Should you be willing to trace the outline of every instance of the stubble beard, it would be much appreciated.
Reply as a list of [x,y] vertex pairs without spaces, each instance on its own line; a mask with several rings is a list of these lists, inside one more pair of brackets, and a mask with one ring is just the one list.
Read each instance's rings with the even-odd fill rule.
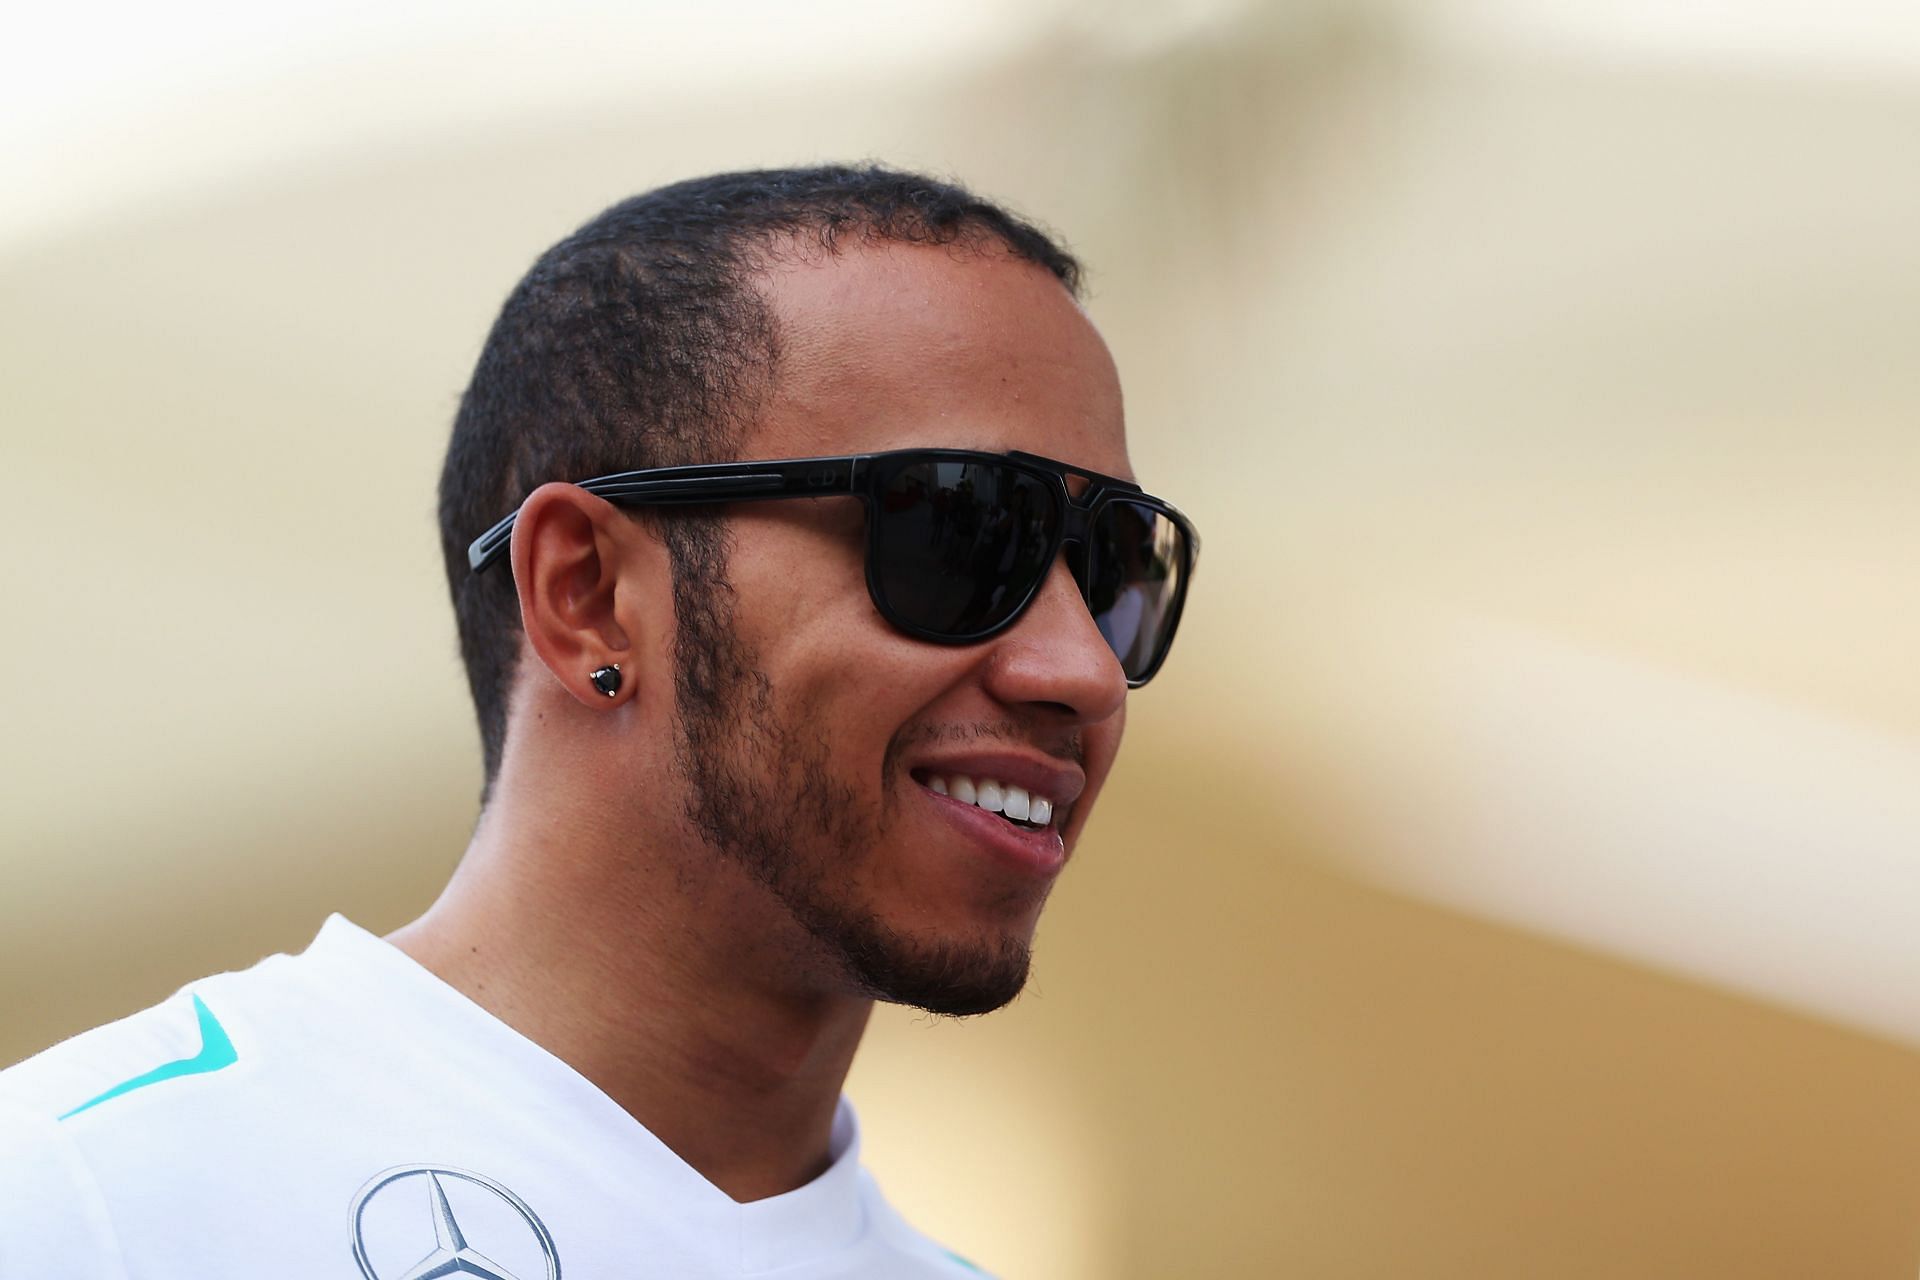
[[667,537],[674,563],[676,691],[675,768],[686,784],[686,820],[716,854],[733,860],[769,891],[861,995],[943,1015],[964,1016],[989,1012],[1009,1004],[1023,989],[1030,967],[1031,945],[1016,933],[968,941],[916,939],[891,926],[851,897],[853,878],[841,870],[859,866],[878,848],[896,799],[897,771],[887,767],[879,808],[859,804],[857,791],[835,771],[832,747],[824,732],[780,711],[772,685],[733,628],[732,588],[725,578],[727,542],[719,521],[677,520]]

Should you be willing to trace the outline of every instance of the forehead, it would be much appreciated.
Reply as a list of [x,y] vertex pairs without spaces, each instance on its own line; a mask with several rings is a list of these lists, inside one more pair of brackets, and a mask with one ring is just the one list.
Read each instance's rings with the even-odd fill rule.
[[1063,286],[1046,268],[1015,257],[999,246],[935,246],[881,242],[775,261],[759,280],[779,330],[774,383],[746,450],[753,456],[801,456],[940,446],[1035,452],[1110,475],[1130,477],[1118,375],[1103,340]]

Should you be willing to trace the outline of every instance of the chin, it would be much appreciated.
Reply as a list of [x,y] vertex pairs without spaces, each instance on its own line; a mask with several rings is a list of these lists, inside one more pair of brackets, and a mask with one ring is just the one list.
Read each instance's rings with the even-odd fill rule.
[[864,928],[843,933],[837,941],[842,958],[862,991],[872,998],[947,1016],[970,1016],[991,1012],[1010,1004],[1024,989],[1031,965],[1031,935],[1011,933],[933,942],[905,936],[868,920]]

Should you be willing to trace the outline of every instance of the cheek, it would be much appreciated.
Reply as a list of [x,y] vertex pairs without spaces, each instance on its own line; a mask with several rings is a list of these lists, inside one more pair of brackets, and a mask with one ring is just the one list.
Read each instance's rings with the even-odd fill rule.
[[857,504],[847,503],[842,510],[823,510],[821,503],[775,503],[736,519],[728,574],[735,592],[735,622],[743,640],[774,663],[787,664],[810,652],[830,651],[835,643],[850,643],[872,610],[865,587],[863,529]]
[[833,745],[835,769],[845,778],[876,767],[889,737],[911,714],[912,691],[927,685],[926,647],[892,629],[872,606],[864,576],[864,519],[855,505],[848,521],[846,512],[800,511],[797,519],[752,522],[739,531],[729,575],[736,594],[734,618],[738,631],[795,728],[825,737]]

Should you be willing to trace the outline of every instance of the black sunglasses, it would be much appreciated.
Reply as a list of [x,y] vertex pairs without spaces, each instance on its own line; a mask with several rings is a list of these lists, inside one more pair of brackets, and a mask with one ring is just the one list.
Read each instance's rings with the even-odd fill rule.
[[[1199,538],[1185,515],[1137,485],[1035,455],[952,449],[914,449],[860,455],[693,465],[631,471],[579,481],[579,487],[617,505],[659,506],[843,495],[859,497],[867,509],[866,584],[875,607],[893,627],[918,638],[955,645],[981,641],[1014,624],[1034,598],[1064,545],[1074,578],[1103,637],[1121,663],[1130,688],[1145,684],[1165,661],[1199,553]],[[471,569],[481,571],[507,550],[517,511],[487,530],[468,547]],[[1069,476],[1088,482],[1077,498],[1068,489]]]

